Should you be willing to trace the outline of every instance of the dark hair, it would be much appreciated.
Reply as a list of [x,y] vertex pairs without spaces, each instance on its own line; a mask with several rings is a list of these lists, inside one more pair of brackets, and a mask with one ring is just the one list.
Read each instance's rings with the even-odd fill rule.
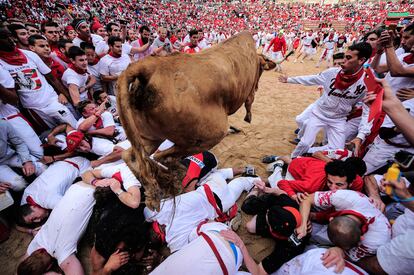
[[71,43],[72,43],[72,41],[65,39],[60,39],[57,43],[58,49],[62,48],[66,48],[66,44]]
[[328,228],[328,236],[331,242],[335,245],[346,250],[357,246],[360,240],[362,234],[361,229],[359,225],[356,221],[349,217],[345,216],[339,216],[330,221]]
[[41,32],[44,33],[45,33],[45,28],[48,27],[59,27],[59,26],[56,22],[52,21],[47,21],[41,24]]
[[17,37],[17,30],[21,30],[22,29],[26,30],[26,29],[23,25],[19,24],[12,24],[8,26],[7,27],[11,33],[13,37]]
[[[42,253],[37,250],[36,250],[28,257],[18,265],[17,270],[17,274],[20,275],[32,275],[43,274],[47,271],[49,266],[53,261],[53,260],[52,256],[48,253]],[[42,260],[46,257],[49,259],[46,261]]]
[[365,161],[363,159],[356,157],[351,157],[345,160],[345,164],[348,171],[348,169],[355,172],[357,175],[362,176],[366,173],[367,169]]
[[80,44],[80,48],[85,51],[87,49],[91,49],[95,51],[95,46],[91,43],[85,42],[81,42]]
[[106,91],[100,90],[96,90],[95,92],[94,90],[93,97],[94,101],[96,102],[100,100],[100,95]]
[[142,35],[143,31],[147,30],[146,31],[150,32],[150,30],[148,26],[144,25],[139,28],[139,33],[141,33]]
[[408,25],[404,28],[403,32],[409,32],[409,34],[414,34],[414,23],[412,23]]
[[364,58],[367,60],[371,57],[372,52],[372,48],[370,44],[366,42],[362,42],[351,45],[348,49],[348,50],[354,51],[358,51],[358,57],[359,59]]
[[381,36],[381,29],[375,29],[371,31],[370,31],[364,35],[363,40],[365,43],[367,40],[369,35],[370,36],[371,34],[375,34],[378,38]]
[[353,166],[348,166],[344,161],[338,160],[333,160],[325,165],[325,173],[334,176],[342,177],[346,177],[346,180],[348,184],[352,182],[356,178],[356,174],[355,170]]
[[77,25],[82,21],[84,21],[86,24],[87,22],[85,19],[81,18],[76,18],[78,19],[74,19],[71,24],[71,26],[75,29],[73,30],[77,31],[77,27],[79,27]]
[[77,56],[81,56],[85,55],[85,53],[80,47],[76,46],[73,46],[69,48],[68,53],[68,57],[74,60]]
[[77,107],[77,110],[81,113],[83,113],[85,107],[89,104],[93,103],[92,101],[87,99],[88,100],[84,100],[80,102],[79,103]]
[[115,42],[121,42],[122,44],[122,39],[120,37],[112,36],[110,37],[109,37],[108,41],[108,45],[110,46],[114,46],[115,44]]
[[333,56],[333,60],[342,59],[344,59],[345,55],[343,52],[338,52],[340,53],[335,53]]
[[108,33],[112,31],[112,27],[115,26],[119,26],[117,23],[111,22],[106,25],[106,30]]
[[22,204],[24,205],[20,205],[16,210],[16,224],[21,225],[19,226],[24,226],[28,225],[24,219],[24,217],[25,217],[31,214],[33,211],[30,205],[28,204]]
[[30,23],[26,23],[25,25],[26,29],[28,27],[32,27],[38,29],[38,26],[34,24]]
[[198,35],[198,33],[199,31],[195,29],[192,29],[191,31],[190,29],[189,36],[190,37],[194,35]]
[[35,46],[36,40],[43,40],[47,41],[47,40],[44,36],[37,34],[32,35],[30,36],[28,42],[29,40],[29,45],[34,46]]

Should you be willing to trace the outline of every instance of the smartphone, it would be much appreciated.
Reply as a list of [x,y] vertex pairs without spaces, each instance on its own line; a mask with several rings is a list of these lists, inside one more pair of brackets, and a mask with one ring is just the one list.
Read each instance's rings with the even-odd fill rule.
[[297,237],[296,233],[294,233],[288,238],[289,242],[293,243],[296,247],[297,246],[301,245],[302,241],[302,240]]

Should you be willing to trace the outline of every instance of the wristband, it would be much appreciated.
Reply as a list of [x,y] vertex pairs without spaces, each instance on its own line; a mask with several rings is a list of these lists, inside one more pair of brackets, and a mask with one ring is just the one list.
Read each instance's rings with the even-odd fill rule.
[[118,197],[123,193],[125,192],[121,189],[122,190],[120,190],[114,193],[118,196]]
[[96,178],[95,178],[89,183],[93,186],[95,186],[95,184],[98,179]]

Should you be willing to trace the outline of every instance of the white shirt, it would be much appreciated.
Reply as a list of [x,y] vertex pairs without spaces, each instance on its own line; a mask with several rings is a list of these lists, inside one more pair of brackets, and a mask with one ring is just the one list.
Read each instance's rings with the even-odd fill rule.
[[360,214],[365,217],[369,224],[368,227],[368,231],[363,234],[363,238],[357,247],[352,248],[346,252],[351,260],[356,261],[366,256],[375,255],[377,248],[391,240],[391,227],[387,219],[374,205],[371,199],[359,192],[348,190],[336,190],[338,191],[315,192],[314,202],[316,207],[326,210],[333,208],[337,211],[350,210]]
[[107,166],[101,169],[101,176],[105,178],[111,178],[117,173],[119,173],[119,176],[122,180],[121,184],[126,191],[130,188],[135,186],[139,188],[141,187],[141,184],[129,168],[126,163],[122,163],[120,164],[111,166]]
[[216,217],[216,213],[214,209],[208,201],[203,188],[197,188],[199,189],[175,197],[175,201],[172,199],[162,200],[161,203],[159,212],[149,210],[148,208],[145,208],[144,213],[147,221],[156,221],[160,224],[166,226],[165,229],[167,245],[172,253],[180,249],[189,242],[189,235],[193,229],[197,227],[198,224],[206,219],[212,219]]
[[131,147],[131,143],[127,140],[115,144],[111,141],[110,140],[101,138],[93,137],[92,140],[92,147],[91,152],[94,153],[99,156],[106,156],[112,153],[113,151],[115,146],[116,146],[120,147],[125,150],[129,149]]
[[59,161],[52,164],[25,189],[21,201],[21,205],[26,204],[26,197],[31,196],[36,203],[42,207],[48,209],[54,209],[57,204],[62,198],[67,190],[75,180],[78,177],[87,170],[90,169],[90,161],[82,157],[74,157],[66,159],[69,162],[63,161]]
[[[295,257],[288,262],[281,266],[279,270],[272,275],[306,275],[310,274],[327,275],[336,275],[335,270],[336,266],[333,266],[327,269],[323,264],[321,258],[323,254],[328,250],[324,248],[315,248]],[[365,272],[365,271],[349,262],[346,261],[345,269],[341,273],[342,275],[369,274]]]
[[407,208],[406,208],[403,214],[398,217],[392,227],[392,237],[394,238],[400,235],[405,233],[408,230],[414,230],[414,212],[413,212]]
[[21,50],[27,59],[27,63],[20,66],[11,65],[0,59],[0,63],[11,75],[14,79],[18,87],[17,93],[24,108],[43,108],[49,105],[50,103],[58,100],[58,96],[52,87],[43,75],[48,74],[52,71],[40,58],[36,53],[29,51]]
[[[115,126],[115,121],[114,123],[113,115],[107,111],[106,111],[101,114],[102,123],[103,123],[102,129],[103,128],[111,126]],[[86,118],[82,117],[77,121],[76,128],[79,128],[80,124],[85,121]],[[88,131],[92,130],[96,130],[96,128],[93,124],[88,130]]]
[[[64,85],[68,88],[70,84],[76,85],[79,89],[86,86],[87,84],[88,79],[89,75],[88,73],[83,74],[79,74],[71,68],[67,68],[69,69],[66,69],[62,76],[62,81]],[[80,95],[80,101],[87,100],[88,98],[88,90],[84,90]]]
[[[393,77],[390,72],[388,72],[385,77],[385,79],[389,84],[394,94],[399,90],[403,88],[414,88],[414,78],[412,77],[403,77],[399,76]],[[403,61],[403,58],[409,54],[402,54],[398,56],[397,57],[400,62],[404,68],[409,68],[414,67],[414,63],[412,64],[408,64]]]
[[[0,85],[1,85],[5,88],[10,89],[14,89],[15,87],[15,82],[10,73],[1,66],[0,67]],[[17,108],[10,104],[4,103],[0,100],[0,118],[6,118],[16,114],[20,112]]]
[[[115,75],[118,76],[127,68],[131,61],[130,57],[126,54],[122,54],[121,57],[117,58],[114,57],[108,54],[101,58],[98,64],[99,70],[100,75],[113,76]],[[112,82],[109,88],[110,88],[110,92],[111,94],[115,94],[116,88],[116,81],[112,81]]]
[[71,255],[77,251],[77,244],[87,227],[95,203],[94,194],[94,187],[82,183],[78,183],[71,186],[67,191],[64,196],[51,213],[46,223],[41,228],[30,244],[27,250],[27,254],[30,255],[37,250],[43,248],[53,257],[57,259],[59,265]]
[[[109,47],[105,40],[100,36],[95,34],[91,34],[92,42],[93,46],[94,44],[96,54],[99,56],[101,56],[107,53],[109,49]],[[76,46],[80,47],[80,44],[85,41],[82,40],[78,37],[76,37],[72,42],[74,46]]]

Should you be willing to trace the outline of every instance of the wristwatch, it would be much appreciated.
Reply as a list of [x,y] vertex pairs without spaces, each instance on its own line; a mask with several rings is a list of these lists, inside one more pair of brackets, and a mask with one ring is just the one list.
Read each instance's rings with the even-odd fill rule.
[[125,192],[121,189],[120,190],[115,192],[115,193],[118,197],[123,193]]

